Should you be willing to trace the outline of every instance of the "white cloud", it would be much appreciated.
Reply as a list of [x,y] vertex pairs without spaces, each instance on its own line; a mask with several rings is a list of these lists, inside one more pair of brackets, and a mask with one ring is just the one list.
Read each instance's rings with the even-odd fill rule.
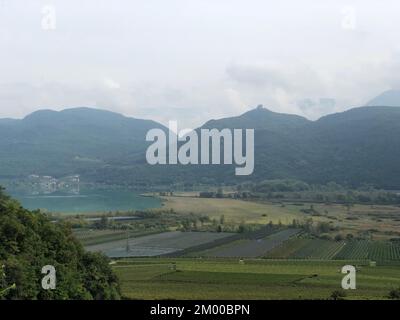
[[120,89],[121,87],[121,85],[116,81],[110,78],[106,77],[104,79],[103,77],[103,82],[106,87],[110,89]]
[[[322,115],[362,104],[387,89],[400,87],[400,57],[397,37],[400,26],[398,1],[387,0],[384,5],[372,0],[328,0],[323,2],[311,0],[274,2],[261,0],[246,2],[238,0],[202,1],[171,0],[127,1],[86,0],[50,1],[57,13],[57,29],[45,33],[41,27],[41,9],[48,1],[3,0],[0,11],[0,117],[21,117],[41,107],[57,109],[76,106],[95,106],[137,117],[151,118],[166,123],[173,118],[190,127],[198,126],[208,119],[235,115],[261,103],[275,111],[301,114],[314,119]],[[343,8],[349,5],[355,8],[356,22],[353,28],[343,29]],[[326,99],[335,99],[334,107]]]

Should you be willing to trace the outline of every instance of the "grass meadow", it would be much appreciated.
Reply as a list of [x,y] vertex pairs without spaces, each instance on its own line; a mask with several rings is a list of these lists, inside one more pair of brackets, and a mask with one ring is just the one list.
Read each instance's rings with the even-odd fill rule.
[[[373,240],[388,240],[396,236],[400,236],[400,208],[395,206],[385,205],[369,205],[355,204],[349,208],[341,204],[305,203],[257,201],[248,201],[226,198],[221,199],[211,198],[200,198],[189,194],[186,196],[176,196],[162,197],[164,208],[171,209],[183,214],[190,212],[198,214],[206,215],[212,219],[218,219],[223,215],[227,223],[238,224],[244,222],[248,224],[266,224],[271,221],[275,224],[281,223],[284,225],[290,225],[294,219],[301,221],[311,218],[317,222],[327,222],[339,228],[343,234],[352,233],[355,235],[367,232],[371,234]],[[301,211],[312,207],[315,214],[308,214]]]

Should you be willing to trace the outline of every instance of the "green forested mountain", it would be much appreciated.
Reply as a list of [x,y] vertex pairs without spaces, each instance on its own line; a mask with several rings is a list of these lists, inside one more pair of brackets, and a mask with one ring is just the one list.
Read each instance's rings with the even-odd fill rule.
[[[282,122],[280,130],[271,130],[267,125],[263,128],[256,129],[255,157],[256,163],[254,175],[257,179],[262,177],[267,179],[282,178],[294,178],[314,183],[325,183],[331,181],[353,185],[367,183],[386,188],[400,188],[400,171],[396,160],[400,155],[400,109],[393,107],[362,107],[339,113],[326,116],[316,121],[309,121],[302,125],[294,127]],[[269,113],[269,111],[262,109],[253,111],[254,117],[262,119],[264,113]]]
[[[119,285],[116,277],[112,271],[107,258],[99,254],[85,252],[81,244],[74,238],[70,229],[67,225],[53,223],[40,212],[31,212],[21,207],[19,203],[6,196],[0,187],[0,300],[7,299],[119,299]],[[42,267],[48,265],[54,266],[56,271],[56,288],[52,290],[44,290],[41,285],[41,280],[45,275],[41,273]]]
[[89,181],[142,186],[149,186],[157,184],[188,183],[231,183],[249,180],[281,179],[285,178],[298,179],[314,183],[323,183],[334,181],[342,184],[357,185],[368,183],[378,187],[400,189],[400,170],[397,165],[400,154],[400,108],[392,107],[376,107],[368,106],[326,116],[316,121],[311,121],[299,116],[276,113],[264,108],[259,107],[236,117],[208,121],[202,128],[255,128],[255,171],[251,176],[235,177],[234,166],[202,165],[182,166],[150,166],[145,161],[145,151],[148,144],[144,141],[146,133],[151,128],[165,128],[156,122],[129,118],[114,113],[84,108],[66,110],[61,112],[47,111],[39,111],[21,120],[0,120],[0,175],[12,177],[35,173],[58,176],[69,174],[81,174],[83,179]]
[[107,111],[87,108],[75,108],[59,112],[48,110],[37,111],[20,120],[8,120],[0,121],[0,176],[20,176],[35,174],[60,176],[75,173],[80,173],[83,169],[103,167],[110,163],[135,163],[138,158],[142,158],[147,146],[144,139],[146,133],[149,129],[162,126],[156,122],[125,117],[119,114]]
[[233,117],[216,120],[210,120],[201,127],[210,129],[214,128],[218,129],[229,128],[243,129],[248,128],[252,128],[258,130],[267,130],[282,133],[288,130],[299,128],[311,122],[303,117],[296,115],[277,113],[264,108],[260,105],[255,109],[247,112],[237,117]]
[[[400,170],[396,160],[400,155],[400,109],[395,107],[363,107],[349,110],[345,112],[323,117],[303,130],[300,136],[304,145],[309,147],[308,155],[311,171],[308,180],[317,182],[337,181],[355,184],[370,183],[380,187],[396,189],[400,187]],[[306,178],[304,174],[300,177]]]

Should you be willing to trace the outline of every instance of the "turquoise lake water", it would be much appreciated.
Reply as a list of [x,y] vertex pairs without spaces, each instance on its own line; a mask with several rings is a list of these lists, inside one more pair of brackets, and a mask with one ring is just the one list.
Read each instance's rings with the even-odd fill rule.
[[13,197],[20,201],[24,207],[31,210],[40,209],[50,212],[59,213],[69,213],[73,214],[82,213],[91,213],[115,211],[141,210],[153,208],[157,208],[161,206],[161,201],[156,198],[140,196],[140,192],[130,190],[118,189],[101,189],[99,190],[91,190],[81,191],[79,195],[67,195],[58,194],[42,195],[24,195],[12,194]]

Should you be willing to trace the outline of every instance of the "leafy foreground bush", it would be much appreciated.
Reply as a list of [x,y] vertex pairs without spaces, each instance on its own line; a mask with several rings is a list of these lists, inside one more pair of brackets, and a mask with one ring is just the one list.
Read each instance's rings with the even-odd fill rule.
[[[19,203],[5,195],[0,187],[0,299],[120,299],[120,293],[118,280],[112,271],[107,258],[99,254],[85,252],[82,246],[73,236],[70,228],[66,225],[53,223],[44,215],[39,212],[31,212],[21,207]],[[44,290],[41,285],[42,279],[45,275],[41,274],[42,266],[51,265],[56,268],[56,290]]]

